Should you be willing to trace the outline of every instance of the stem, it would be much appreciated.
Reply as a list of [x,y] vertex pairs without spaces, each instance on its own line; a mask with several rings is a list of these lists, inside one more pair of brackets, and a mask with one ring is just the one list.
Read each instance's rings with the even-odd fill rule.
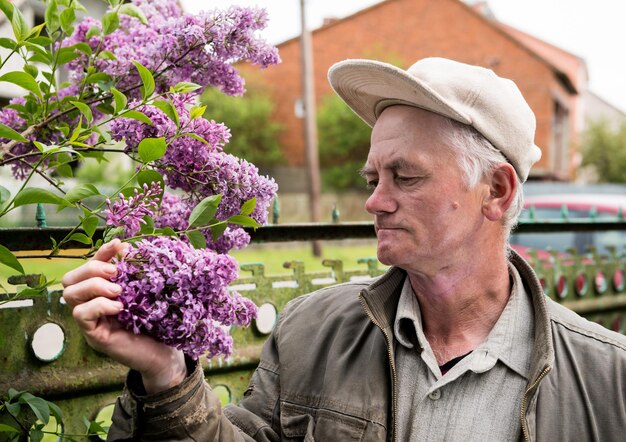
[[[42,155],[46,154],[39,151],[36,151],[21,155],[12,157],[6,160],[0,161],[0,167],[1,167],[12,162]],[[98,148],[97,151],[100,152],[123,153],[127,153],[123,150],[117,149]],[[81,147],[77,147],[73,149],[76,152],[88,152],[97,150],[93,147],[87,148]]]

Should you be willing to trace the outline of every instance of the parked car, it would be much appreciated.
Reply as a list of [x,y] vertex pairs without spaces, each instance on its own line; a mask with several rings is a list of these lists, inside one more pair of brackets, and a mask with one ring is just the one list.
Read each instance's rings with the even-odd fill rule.
[[[535,220],[549,219],[554,220],[562,219],[564,209],[566,209],[568,220],[594,217],[599,220],[610,218],[615,220],[620,212],[626,217],[626,195],[612,194],[552,194],[548,195],[535,195],[526,197],[523,211],[519,220],[529,220],[533,211]],[[564,252],[571,248],[575,248],[578,253],[585,253],[589,246],[594,246],[602,254],[607,253],[607,246],[617,246],[619,251],[626,251],[626,231],[590,231],[587,232],[530,233],[526,234],[514,233],[511,238],[512,247],[526,255],[525,250],[531,248],[544,251],[548,248]]]

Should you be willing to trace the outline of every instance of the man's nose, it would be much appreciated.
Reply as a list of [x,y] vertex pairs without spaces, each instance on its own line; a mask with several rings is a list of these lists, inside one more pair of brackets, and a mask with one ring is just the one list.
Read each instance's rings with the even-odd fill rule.
[[374,215],[394,212],[397,208],[397,203],[392,191],[387,185],[379,182],[374,189],[365,203],[365,208],[369,213]]

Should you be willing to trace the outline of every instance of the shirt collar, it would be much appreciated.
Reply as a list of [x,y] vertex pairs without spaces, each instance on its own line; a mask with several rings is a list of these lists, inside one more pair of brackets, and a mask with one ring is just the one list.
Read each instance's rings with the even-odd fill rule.
[[[524,378],[528,378],[534,335],[533,322],[533,307],[517,270],[509,263],[509,273],[512,281],[511,294],[505,308],[485,341],[473,351],[472,359],[477,358],[472,365],[479,372],[491,368],[497,359]],[[423,333],[419,303],[413,291],[407,275],[404,282],[397,308],[394,324],[394,335],[398,343],[409,349],[418,347],[420,351],[425,348],[430,348]]]

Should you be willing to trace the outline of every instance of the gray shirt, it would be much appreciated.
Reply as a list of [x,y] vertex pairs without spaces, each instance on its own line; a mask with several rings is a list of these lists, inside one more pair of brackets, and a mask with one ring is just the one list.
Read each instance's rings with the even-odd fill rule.
[[471,440],[482,441],[501,441],[518,439],[521,431],[518,413],[528,376],[533,340],[533,311],[531,302],[516,269],[510,265],[509,270],[512,282],[511,296],[504,310],[485,341],[442,376],[433,352],[423,333],[419,304],[407,276],[399,302],[394,327],[398,381],[398,440],[405,441]]

